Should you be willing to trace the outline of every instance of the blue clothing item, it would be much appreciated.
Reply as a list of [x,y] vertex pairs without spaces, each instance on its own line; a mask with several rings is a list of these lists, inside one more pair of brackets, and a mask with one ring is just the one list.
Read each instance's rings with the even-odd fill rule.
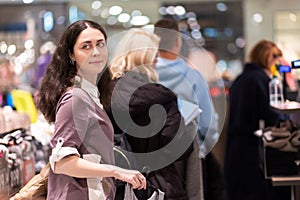
[[158,57],[157,70],[159,76],[159,80],[161,84],[170,89],[178,96],[178,98],[182,99],[198,104],[202,112],[197,119],[198,123],[197,131],[199,136],[200,142],[200,157],[205,157],[211,150],[218,140],[219,136],[218,125],[218,115],[215,110],[213,104],[209,91],[208,85],[202,75],[197,71],[189,67],[185,61],[181,58],[174,60],[170,60]]

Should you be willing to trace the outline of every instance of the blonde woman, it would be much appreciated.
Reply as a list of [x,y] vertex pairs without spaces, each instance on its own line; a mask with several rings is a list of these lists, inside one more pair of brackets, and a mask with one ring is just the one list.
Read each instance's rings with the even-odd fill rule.
[[[168,145],[173,143],[177,145],[177,149],[180,149],[180,144],[183,140],[176,142],[178,134],[183,137],[183,120],[177,106],[177,98],[172,91],[157,83],[158,77],[155,67],[158,51],[159,39],[155,34],[143,29],[132,28],[122,38],[117,46],[111,63],[109,67],[111,78],[110,93],[101,92],[101,99],[114,125],[115,134],[125,134],[135,155],[137,156],[137,170],[141,170],[147,165],[149,172],[148,177],[149,185],[159,189],[165,192],[165,199],[172,200],[178,199],[183,200],[188,199],[187,194],[184,188],[184,183],[175,168],[174,163],[178,159],[183,160],[188,156],[191,150],[190,146],[183,148],[179,153],[175,153],[175,148],[170,150]],[[151,190],[147,190],[144,194],[139,194],[144,198],[151,195]],[[148,156],[153,153],[151,157]]]

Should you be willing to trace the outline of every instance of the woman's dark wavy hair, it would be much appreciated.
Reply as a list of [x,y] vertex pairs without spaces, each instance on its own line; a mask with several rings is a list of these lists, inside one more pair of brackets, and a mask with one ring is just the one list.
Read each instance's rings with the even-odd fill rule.
[[57,104],[62,95],[66,92],[68,88],[72,87],[74,84],[74,78],[77,73],[76,63],[72,63],[71,60],[70,55],[73,55],[74,47],[78,37],[81,32],[89,27],[97,29],[103,34],[106,41],[107,36],[105,31],[103,27],[97,23],[89,20],[80,20],[73,23],[67,27],[63,34],[58,42],[56,50],[53,55],[52,61],[47,68],[45,76],[42,79],[41,84],[38,95],[36,100],[37,108],[41,111],[45,118],[49,122],[55,122],[55,112]]

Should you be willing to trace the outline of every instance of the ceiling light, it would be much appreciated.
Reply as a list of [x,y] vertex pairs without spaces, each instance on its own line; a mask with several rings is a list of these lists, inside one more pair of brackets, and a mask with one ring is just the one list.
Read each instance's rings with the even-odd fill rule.
[[261,14],[257,13],[255,13],[252,18],[253,18],[253,20],[257,23],[261,23],[263,20],[263,16]]
[[137,16],[141,16],[142,14],[143,13],[139,10],[133,10],[131,13],[131,15],[132,17]]
[[109,8],[109,14],[112,15],[119,15],[122,11],[123,10],[122,7],[118,6],[113,6]]
[[176,14],[180,16],[180,15],[184,15],[186,12],[185,8],[182,6],[176,6],[174,10],[175,14]]
[[7,51],[9,55],[13,55],[16,51],[16,45],[12,44],[13,45],[9,45]]
[[8,47],[6,43],[5,42],[1,42],[0,45],[0,52],[3,54],[6,52]]
[[167,14],[166,7],[163,6],[159,8],[159,13],[162,15],[166,15]]
[[100,1],[95,1],[92,3],[92,7],[91,5],[92,9],[94,9],[95,10],[100,8],[102,4]]
[[107,24],[111,25],[115,25],[117,22],[117,18],[115,16],[111,16],[107,18]]
[[221,11],[222,12],[228,11],[227,10],[227,5],[224,3],[217,3],[216,6],[217,10]]
[[187,18],[192,18],[196,19],[197,17],[197,15],[193,12],[189,12],[186,14]]
[[138,26],[142,26],[148,24],[150,21],[149,17],[145,16],[136,16],[132,18],[130,22],[132,25]]
[[235,42],[236,45],[240,48],[244,48],[246,44],[245,40],[243,38],[239,37],[238,37]]
[[26,49],[30,49],[33,48],[34,44],[33,40],[26,40],[24,44],[24,46]]
[[168,6],[166,10],[169,15],[174,15],[175,13],[175,7],[173,6]]
[[32,3],[34,0],[23,0],[23,3],[28,4]]
[[127,13],[121,13],[118,17],[118,21],[122,23],[125,23],[129,21],[130,19],[130,15]]

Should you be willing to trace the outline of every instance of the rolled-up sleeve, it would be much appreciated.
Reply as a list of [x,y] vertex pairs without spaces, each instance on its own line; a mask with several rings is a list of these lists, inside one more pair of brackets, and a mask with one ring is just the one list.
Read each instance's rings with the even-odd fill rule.
[[54,171],[55,169],[55,162],[57,162],[61,160],[63,158],[69,155],[76,155],[80,156],[80,155],[77,149],[72,147],[62,147],[63,143],[64,143],[64,139],[62,138],[58,138],[58,140],[56,144],[55,148],[53,148],[52,153],[49,159],[50,165],[52,170]]

